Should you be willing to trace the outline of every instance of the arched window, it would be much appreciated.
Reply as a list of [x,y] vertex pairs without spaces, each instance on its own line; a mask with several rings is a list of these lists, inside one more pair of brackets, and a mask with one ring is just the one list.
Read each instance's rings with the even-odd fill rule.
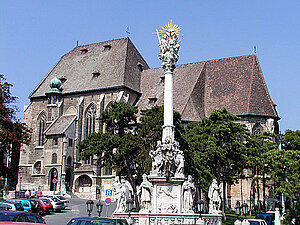
[[39,174],[41,173],[41,161],[37,161],[34,165],[34,173]]
[[45,112],[43,111],[39,116],[37,120],[37,126],[38,142],[38,146],[43,146],[45,141],[45,137],[44,132],[46,128],[46,120],[47,120]]
[[57,162],[57,154],[55,153],[52,154],[52,159],[51,163],[54,164],[58,163]]
[[96,105],[92,103],[87,109],[85,115],[85,137],[87,137],[91,134],[95,132],[96,116]]
[[72,157],[70,156],[68,156],[67,161],[67,165],[70,166],[72,165]]

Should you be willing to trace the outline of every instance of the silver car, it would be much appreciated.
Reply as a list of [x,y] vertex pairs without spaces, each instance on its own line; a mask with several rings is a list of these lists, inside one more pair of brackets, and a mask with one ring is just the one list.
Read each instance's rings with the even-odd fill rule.
[[57,198],[53,197],[42,197],[48,199],[53,206],[53,211],[58,212],[64,209],[65,209],[65,207],[64,203],[58,200]]

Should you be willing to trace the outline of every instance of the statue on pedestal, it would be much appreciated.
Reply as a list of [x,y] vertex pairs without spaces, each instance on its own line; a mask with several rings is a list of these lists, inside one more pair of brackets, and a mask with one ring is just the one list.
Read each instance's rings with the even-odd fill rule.
[[209,213],[218,213],[220,212],[221,204],[221,198],[220,196],[221,188],[222,187],[218,186],[217,181],[216,179],[213,179],[211,186],[210,185],[208,194],[209,202]]
[[122,180],[120,183],[120,177],[118,176],[116,176],[114,181],[113,184],[114,191],[115,195],[115,200],[117,204],[116,208],[114,212],[115,213],[123,213],[128,212],[126,202],[131,196],[128,186],[125,184],[125,180]]
[[150,212],[151,210],[152,191],[153,185],[149,182],[148,177],[145,173],[143,176],[143,180],[137,191],[137,195],[139,196],[140,202],[141,212]]
[[195,196],[195,191],[196,189],[194,185],[193,180],[191,175],[189,175],[188,178],[188,180],[184,182],[182,186],[183,194],[183,212],[192,213],[193,213],[194,200]]

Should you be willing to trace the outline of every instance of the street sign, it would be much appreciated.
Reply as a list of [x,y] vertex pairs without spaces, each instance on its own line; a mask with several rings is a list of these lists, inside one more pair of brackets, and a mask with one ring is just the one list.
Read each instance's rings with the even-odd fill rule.
[[54,178],[52,181],[54,184],[57,183],[57,179]]
[[110,198],[106,198],[105,200],[105,204],[108,205],[110,205],[111,201],[111,199]]
[[105,194],[107,196],[112,196],[112,190],[110,189],[106,189]]

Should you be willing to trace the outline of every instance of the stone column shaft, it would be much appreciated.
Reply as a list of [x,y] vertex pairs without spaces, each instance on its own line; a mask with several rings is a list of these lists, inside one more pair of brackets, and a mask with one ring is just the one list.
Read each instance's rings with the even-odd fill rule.
[[172,72],[166,70],[165,75],[164,94],[164,120],[163,133],[162,142],[164,142],[166,138],[166,137],[170,137],[173,142],[174,140],[174,135],[173,116],[173,76]]

